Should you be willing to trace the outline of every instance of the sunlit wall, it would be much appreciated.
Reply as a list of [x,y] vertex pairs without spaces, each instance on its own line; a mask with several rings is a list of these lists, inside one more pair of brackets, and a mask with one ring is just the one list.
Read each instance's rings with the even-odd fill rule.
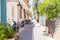
[[17,23],[17,14],[18,16],[17,9],[17,3],[19,2],[7,2],[6,5],[7,11],[6,9],[7,20],[7,24],[10,20],[10,24],[12,25],[12,19],[14,19]]

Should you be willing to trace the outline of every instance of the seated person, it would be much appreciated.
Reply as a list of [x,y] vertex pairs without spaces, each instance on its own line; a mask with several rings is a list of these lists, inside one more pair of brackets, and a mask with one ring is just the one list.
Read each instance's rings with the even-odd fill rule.
[[14,31],[16,31],[17,27],[17,23],[13,20]]

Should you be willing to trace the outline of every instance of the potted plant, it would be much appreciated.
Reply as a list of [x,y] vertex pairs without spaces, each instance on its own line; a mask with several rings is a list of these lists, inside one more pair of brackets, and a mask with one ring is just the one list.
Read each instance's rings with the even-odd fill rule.
[[14,39],[15,40],[15,38],[14,38],[16,34],[15,33],[14,28],[15,27],[11,26],[8,28],[7,26],[7,32],[6,30],[7,34],[6,32],[8,38],[10,39]]
[[10,39],[15,40],[16,38],[16,32],[14,30],[14,26],[7,27],[7,26],[0,23],[0,40],[12,40]]
[[14,26],[9,26],[11,27],[5,27],[4,30],[5,30],[6,36],[8,39],[8,40],[12,39],[15,40],[15,39],[16,32],[14,30]]
[[5,30],[2,28],[4,27],[0,22],[0,40],[7,40],[6,33],[5,35]]
[[40,4],[38,8],[38,9],[40,13],[40,15],[45,15],[46,17],[46,26],[48,26],[48,33],[53,35],[55,27],[55,22],[59,14],[60,8],[60,2],[59,4],[60,1],[58,0],[47,0],[49,1],[45,0],[41,3]]

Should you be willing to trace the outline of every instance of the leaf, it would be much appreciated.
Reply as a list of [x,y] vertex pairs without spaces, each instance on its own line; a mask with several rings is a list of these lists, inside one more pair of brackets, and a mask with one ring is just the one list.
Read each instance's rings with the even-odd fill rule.
[[60,12],[60,0],[44,0],[44,1],[39,3],[41,4],[38,6],[38,10],[40,14],[41,16],[42,14],[42,16],[46,14],[47,19],[52,20],[50,19],[54,20],[54,18],[57,18]]

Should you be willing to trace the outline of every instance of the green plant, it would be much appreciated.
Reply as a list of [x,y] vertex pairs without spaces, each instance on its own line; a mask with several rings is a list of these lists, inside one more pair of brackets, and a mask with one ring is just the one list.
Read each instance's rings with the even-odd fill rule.
[[5,26],[0,23],[0,40],[7,40],[5,32],[6,31],[2,28]]
[[37,10],[38,2],[38,0],[33,0],[33,9],[34,11]]
[[0,40],[7,40],[7,38],[13,38],[15,35],[14,26],[7,27],[7,26],[0,23]]
[[60,10],[60,0],[43,0],[45,1],[41,2],[38,8],[38,10],[41,16],[42,15],[46,15],[48,21],[49,20],[54,20],[58,17]]
[[6,27],[5,30],[7,32],[5,32],[7,36],[7,38],[13,38],[15,35],[14,26],[9,26],[11,27]]

